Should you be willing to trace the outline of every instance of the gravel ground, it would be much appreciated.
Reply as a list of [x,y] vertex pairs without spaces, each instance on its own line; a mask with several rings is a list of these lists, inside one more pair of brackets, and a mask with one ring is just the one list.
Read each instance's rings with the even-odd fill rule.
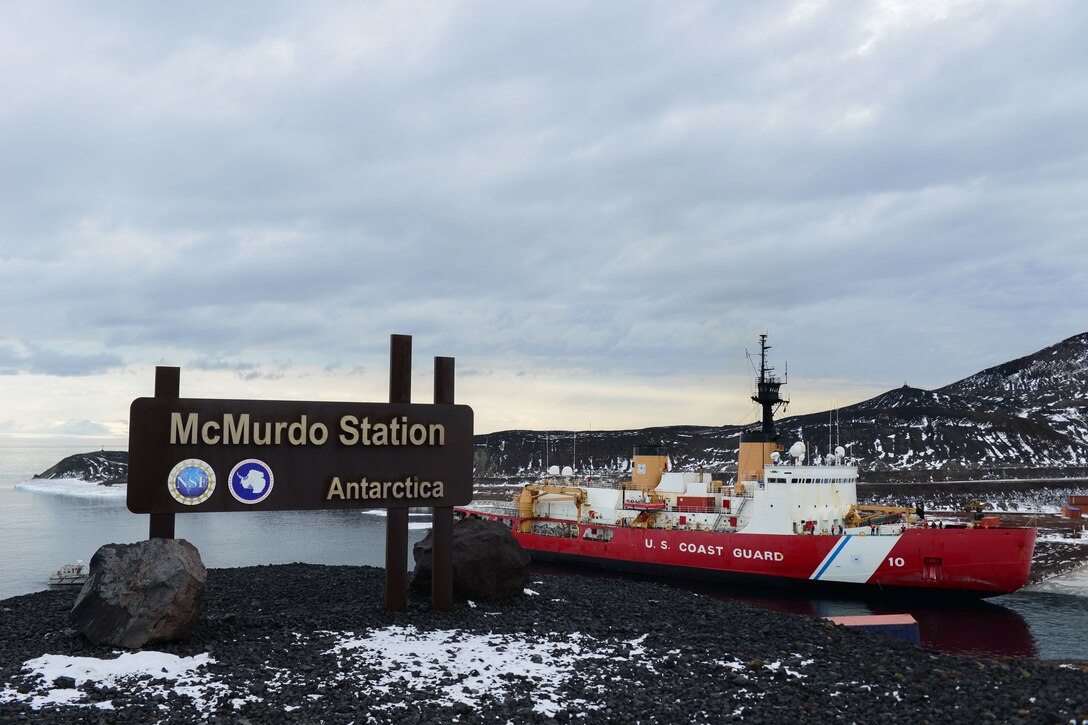
[[195,686],[148,675],[115,685],[82,684],[82,705],[30,707],[29,698],[57,685],[26,673],[22,663],[47,653],[112,659],[118,652],[90,645],[65,625],[75,591],[47,591],[0,601],[0,722],[302,722],[622,722],[873,723],[908,717],[912,723],[1018,722],[1047,723],[1088,722],[1088,667],[1009,659],[978,661],[931,653],[907,644],[815,620],[711,599],[652,582],[538,575],[525,596],[500,604],[458,602],[452,614],[431,613],[428,599],[412,595],[407,614],[384,612],[384,571],[372,568],[289,565],[209,571],[204,617],[190,641],[154,648],[177,656],[211,655]]

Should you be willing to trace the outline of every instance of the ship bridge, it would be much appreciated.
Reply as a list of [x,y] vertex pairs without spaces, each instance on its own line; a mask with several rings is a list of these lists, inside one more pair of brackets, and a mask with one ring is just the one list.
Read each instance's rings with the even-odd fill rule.
[[804,532],[806,522],[812,522],[811,527],[814,532],[832,532],[844,524],[844,518],[852,505],[856,503],[857,468],[849,465],[771,465],[764,467],[763,480],[756,483],[757,491],[749,505],[751,517],[745,529],[746,533],[790,534]]

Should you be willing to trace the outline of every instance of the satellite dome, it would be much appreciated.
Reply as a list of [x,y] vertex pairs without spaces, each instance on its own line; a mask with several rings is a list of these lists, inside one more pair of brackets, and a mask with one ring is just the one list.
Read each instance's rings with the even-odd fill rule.
[[562,469],[562,477],[569,477],[573,476],[573,470],[571,466],[564,466]]
[[548,469],[548,474],[553,476],[557,476],[560,474],[560,470],[559,466],[555,465],[551,465]]
[[781,457],[779,451],[773,451],[770,456],[773,463],[777,464]]
[[841,461],[845,456],[846,450],[841,446],[837,446],[834,451],[835,457],[837,461]]
[[803,460],[806,450],[806,448],[803,442],[798,441],[791,446],[789,453],[792,458],[796,461],[800,461]]

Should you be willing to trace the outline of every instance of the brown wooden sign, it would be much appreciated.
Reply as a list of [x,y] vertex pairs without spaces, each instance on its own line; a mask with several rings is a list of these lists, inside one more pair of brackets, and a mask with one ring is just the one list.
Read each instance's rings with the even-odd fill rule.
[[159,396],[134,400],[130,412],[128,509],[135,513],[161,514],[206,511],[287,510],[365,508],[450,507],[469,503],[472,497],[473,412],[469,406],[448,404],[354,403],[171,398]]
[[406,612],[408,506],[432,507],[433,562],[432,569],[432,607],[437,611],[452,611],[453,594],[452,553],[453,506],[469,503],[472,497],[472,409],[454,404],[454,357],[434,357],[434,405],[411,405],[412,337],[396,334],[390,336],[389,403],[321,403],[192,399],[180,398],[180,367],[156,366],[154,398],[136,399],[130,409],[128,508],[133,512],[149,514],[149,538],[175,538],[175,513],[190,511],[288,510],[386,507],[385,598],[388,612]]

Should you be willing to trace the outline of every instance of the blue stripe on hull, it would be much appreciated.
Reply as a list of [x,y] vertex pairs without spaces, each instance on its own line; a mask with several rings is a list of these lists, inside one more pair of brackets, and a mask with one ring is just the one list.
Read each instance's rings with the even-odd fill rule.
[[822,576],[845,547],[852,536],[848,535],[843,538],[843,539],[833,550],[826,562],[812,578],[814,580],[819,580],[821,576]]

